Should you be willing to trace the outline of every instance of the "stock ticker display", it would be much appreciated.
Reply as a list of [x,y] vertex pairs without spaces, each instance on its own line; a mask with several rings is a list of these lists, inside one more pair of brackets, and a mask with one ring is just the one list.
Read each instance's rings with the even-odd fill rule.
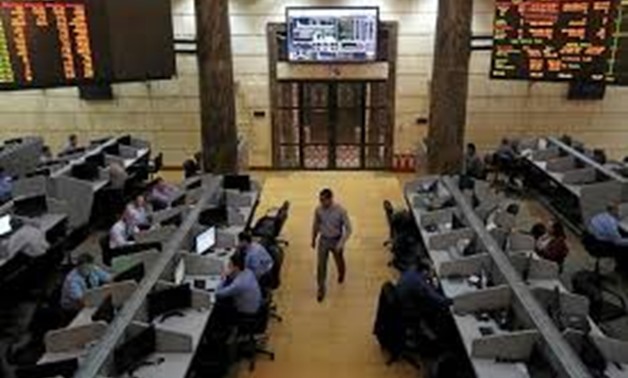
[[491,74],[492,78],[539,80],[553,81],[583,79],[594,81],[606,80],[611,54],[611,46],[616,27],[617,0],[497,0],[494,27],[494,42]]
[[[160,12],[155,18],[145,17],[151,10],[145,8],[152,6],[147,1],[99,0],[0,0],[0,90],[7,90],[75,85],[172,77],[175,71],[170,10],[170,2],[166,0],[155,1],[152,7]],[[147,59],[158,72],[143,72],[151,69]],[[156,41],[161,45],[154,49],[150,41]],[[149,36],[141,30],[148,30],[154,34]]]

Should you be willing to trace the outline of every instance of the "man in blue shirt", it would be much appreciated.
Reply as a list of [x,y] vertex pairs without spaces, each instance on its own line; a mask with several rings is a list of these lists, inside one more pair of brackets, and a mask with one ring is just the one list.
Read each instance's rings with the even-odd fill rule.
[[13,181],[10,175],[8,175],[3,167],[0,167],[0,203],[6,202],[10,200],[12,196],[13,185]]
[[93,256],[86,254],[81,254],[77,260],[77,265],[66,277],[62,288],[61,301],[62,308],[67,311],[79,311],[84,305],[84,295],[88,290],[99,287],[111,281],[111,276],[102,269],[95,265]]
[[232,299],[236,310],[239,314],[246,315],[255,315],[259,310],[262,303],[262,294],[257,280],[254,273],[245,267],[244,257],[241,253],[236,253],[231,256],[227,273],[216,292],[216,299]]
[[410,267],[403,273],[399,279],[396,287],[399,299],[403,307],[411,309],[422,310],[442,310],[447,308],[453,303],[451,299],[446,297],[439,292],[433,284],[430,277],[430,265],[420,262]]
[[245,259],[245,267],[254,273],[258,280],[270,272],[273,266],[273,259],[264,247],[257,242],[252,240],[252,235],[246,232],[243,232],[238,235],[239,241],[239,248],[244,253]]
[[618,219],[619,215],[618,207],[614,204],[607,205],[607,210],[593,217],[590,221],[588,227],[589,231],[594,237],[600,241],[611,243],[619,247],[628,247],[628,238],[623,237],[620,232],[619,223]]

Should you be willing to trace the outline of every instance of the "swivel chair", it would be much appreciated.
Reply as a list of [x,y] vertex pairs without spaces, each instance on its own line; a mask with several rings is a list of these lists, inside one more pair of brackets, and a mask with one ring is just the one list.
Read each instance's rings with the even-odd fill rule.
[[249,370],[254,371],[257,358],[258,355],[264,355],[269,357],[273,361],[275,357],[275,353],[265,348],[268,341],[267,331],[270,315],[269,304],[265,300],[257,314],[242,316],[238,322],[238,348],[242,355],[249,360]]

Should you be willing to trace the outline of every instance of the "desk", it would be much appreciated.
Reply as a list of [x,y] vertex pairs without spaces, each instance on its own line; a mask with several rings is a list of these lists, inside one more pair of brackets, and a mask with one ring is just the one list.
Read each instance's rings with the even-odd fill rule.
[[24,223],[29,224],[41,230],[46,236],[47,241],[51,244],[53,244],[61,238],[65,237],[67,229],[67,224],[68,216],[64,214],[47,213],[40,216],[32,218],[18,216],[15,218],[22,220]]

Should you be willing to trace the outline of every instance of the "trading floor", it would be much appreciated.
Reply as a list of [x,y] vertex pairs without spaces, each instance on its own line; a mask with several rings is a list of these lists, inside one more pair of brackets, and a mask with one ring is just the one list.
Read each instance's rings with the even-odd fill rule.
[[[393,271],[386,266],[390,256],[382,245],[389,234],[382,208],[382,200],[388,199],[401,206],[401,184],[396,174],[365,172],[340,173],[336,172],[295,173],[271,173],[264,181],[264,191],[257,214],[261,215],[270,207],[277,206],[285,200],[291,201],[291,211],[283,235],[291,244],[286,250],[286,259],[283,269],[282,286],[277,295],[280,312],[284,319],[282,323],[272,323],[270,346],[277,354],[274,363],[260,358],[256,370],[252,373],[242,364],[238,377],[277,377],[296,376],[300,378],[403,377],[417,377],[417,371],[407,363],[399,363],[388,367],[372,330],[379,291],[382,283],[393,277]],[[338,201],[348,210],[354,231],[347,247],[348,274],[346,283],[341,288],[336,282],[335,269],[330,260],[327,297],[321,305],[316,301],[315,268],[315,253],[309,245],[313,210],[317,203],[317,192],[324,187],[333,188]]]

